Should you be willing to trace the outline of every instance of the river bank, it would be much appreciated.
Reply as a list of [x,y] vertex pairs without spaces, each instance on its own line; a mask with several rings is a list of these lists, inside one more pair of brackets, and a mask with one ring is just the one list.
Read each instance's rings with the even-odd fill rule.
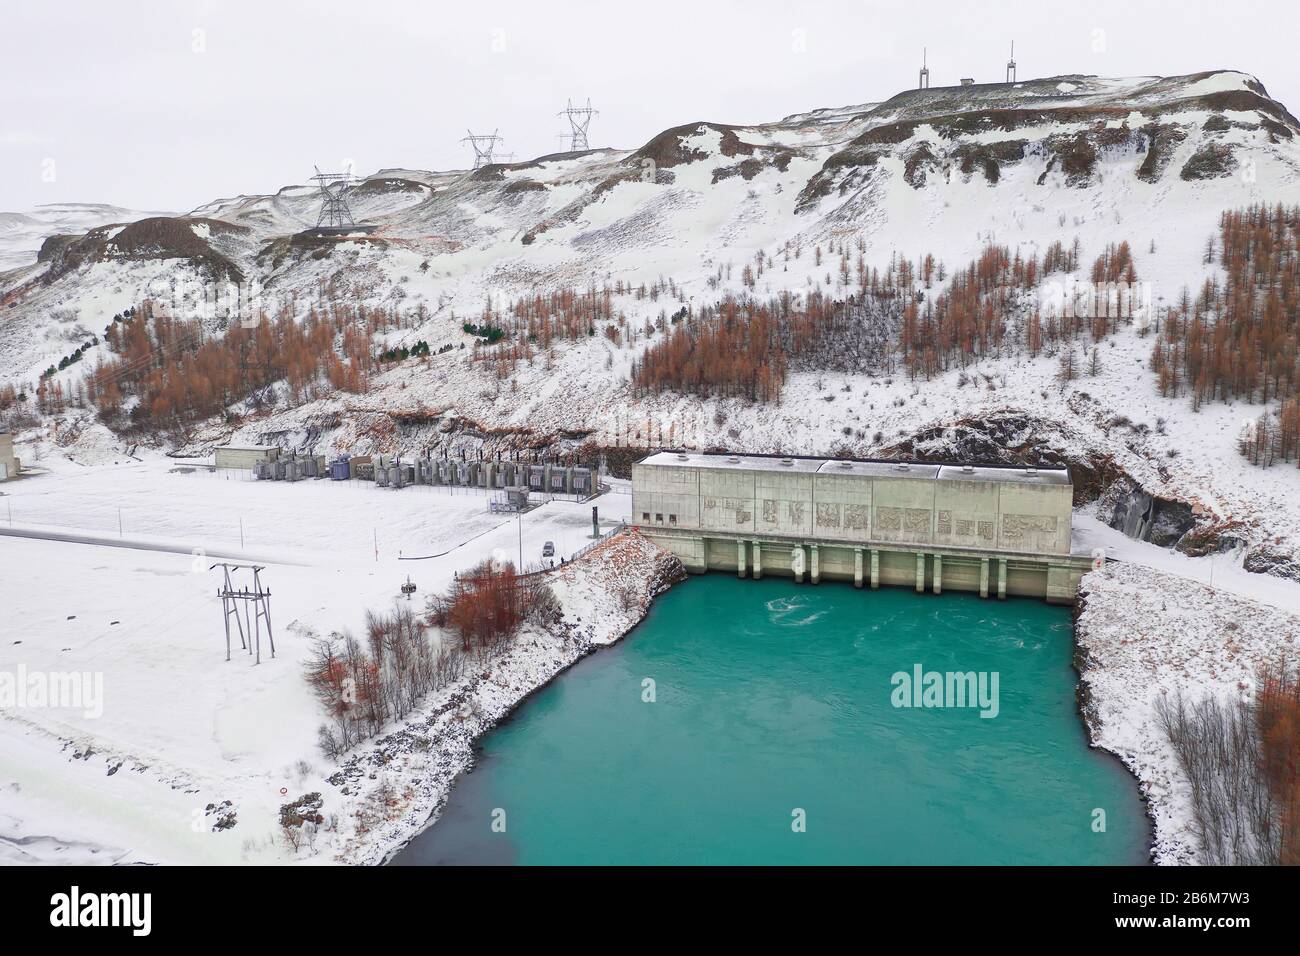
[[314,860],[361,864],[382,864],[437,818],[457,777],[473,767],[475,743],[515,709],[523,700],[587,654],[616,642],[644,618],[654,597],[686,576],[678,560],[634,532],[625,532],[608,539],[573,563],[547,575],[565,613],[560,623],[550,628],[531,626],[521,633],[508,651],[434,696],[415,719],[352,753],[328,779],[323,812],[333,817],[334,831],[326,834],[332,853],[315,855]]
[[1157,718],[1156,703],[1162,695],[1174,699],[1181,692],[1190,702],[1212,695],[1228,698],[1252,694],[1258,667],[1283,655],[1294,661],[1300,638],[1300,617],[1160,570],[1128,562],[1112,562],[1083,578],[1076,632],[1082,713],[1093,745],[1116,755],[1137,779],[1154,827],[1153,862],[1164,865],[1191,865],[1200,862],[1190,784]]

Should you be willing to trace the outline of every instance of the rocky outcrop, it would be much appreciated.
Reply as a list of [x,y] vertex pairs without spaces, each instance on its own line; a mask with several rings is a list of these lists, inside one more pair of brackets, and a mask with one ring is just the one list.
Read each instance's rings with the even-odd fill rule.
[[1177,547],[1184,537],[1196,527],[1196,519],[1191,506],[1185,502],[1160,498],[1152,495],[1130,481],[1128,491],[1114,495],[1114,505],[1106,519],[1109,526],[1136,540],[1146,541],[1161,547]]
[[1179,175],[1185,180],[1201,180],[1229,176],[1237,166],[1232,149],[1227,145],[1216,143],[1209,143],[1199,150],[1186,162]]
[[1257,573],[1262,573],[1295,581],[1300,582],[1300,560],[1292,553],[1281,552],[1267,545],[1261,545],[1252,549],[1246,554],[1243,564],[1245,570]]

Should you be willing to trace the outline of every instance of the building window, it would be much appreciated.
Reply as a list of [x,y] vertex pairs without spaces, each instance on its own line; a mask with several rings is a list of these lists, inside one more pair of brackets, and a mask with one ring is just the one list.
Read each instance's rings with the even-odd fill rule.
[[643,512],[642,518],[643,522],[649,523],[650,518],[650,514],[647,512]]
[[655,518],[656,523],[663,523],[663,517],[662,513],[656,513]]
[[677,516],[674,514],[669,514],[669,524],[675,526],[677,523]]

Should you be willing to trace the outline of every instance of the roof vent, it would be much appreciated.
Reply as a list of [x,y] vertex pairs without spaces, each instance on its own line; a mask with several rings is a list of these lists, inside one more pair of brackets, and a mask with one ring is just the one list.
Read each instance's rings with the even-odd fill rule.
[[840,461],[838,464],[841,469],[852,469],[854,463],[847,461]]
[[676,456],[678,461],[689,461],[687,454],[679,454]]
[[780,465],[788,467],[792,467],[794,463],[792,459],[788,458],[782,458],[780,461]]
[[973,474],[975,470],[973,466],[969,465],[962,465],[962,472],[966,474]]
[[1029,466],[1024,469],[1024,473],[1029,476],[1034,476],[1038,474],[1038,470],[1035,466]]
[[895,464],[895,470],[902,472],[910,471],[910,465],[905,463]]
[[727,462],[735,464],[740,462],[739,457],[735,456],[727,456]]

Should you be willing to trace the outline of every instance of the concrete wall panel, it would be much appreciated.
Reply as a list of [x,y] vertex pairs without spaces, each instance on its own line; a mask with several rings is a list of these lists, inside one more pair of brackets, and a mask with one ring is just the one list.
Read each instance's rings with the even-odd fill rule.
[[894,478],[873,478],[873,507],[872,518],[873,540],[889,542],[925,544],[933,541],[935,482],[930,479]]

